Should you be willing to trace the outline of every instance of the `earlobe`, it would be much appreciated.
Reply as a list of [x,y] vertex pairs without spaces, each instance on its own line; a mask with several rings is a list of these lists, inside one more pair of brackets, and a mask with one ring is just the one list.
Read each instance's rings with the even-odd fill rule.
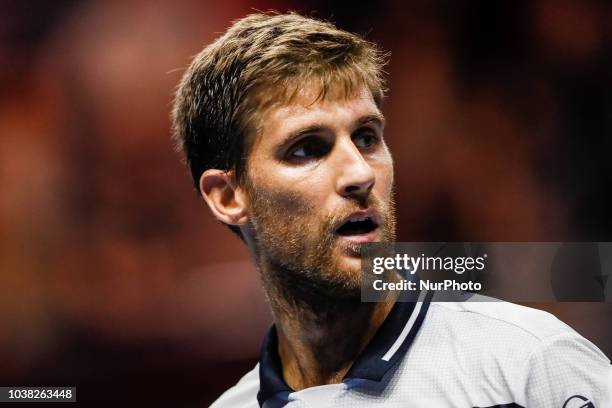
[[217,219],[222,222],[229,225],[243,225],[248,221],[247,210],[247,204],[242,189],[237,186],[235,182],[233,172],[228,172],[216,169],[209,169],[204,172],[200,178],[200,189],[202,196]]

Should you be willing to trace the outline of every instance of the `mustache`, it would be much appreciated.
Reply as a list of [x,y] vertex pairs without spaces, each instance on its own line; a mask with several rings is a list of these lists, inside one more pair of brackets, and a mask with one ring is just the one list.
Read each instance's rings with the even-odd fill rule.
[[379,227],[382,227],[388,223],[388,209],[381,200],[374,196],[369,195],[366,199],[358,203],[354,201],[348,202],[335,210],[332,215],[329,216],[324,224],[323,231],[329,234],[334,234],[339,225],[348,217],[352,214],[358,211],[368,210],[372,210],[376,212],[380,218],[380,223]]

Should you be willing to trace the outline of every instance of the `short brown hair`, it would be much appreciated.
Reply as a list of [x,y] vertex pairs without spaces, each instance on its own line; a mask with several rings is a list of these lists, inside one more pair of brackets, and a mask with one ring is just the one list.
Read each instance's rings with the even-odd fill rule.
[[292,98],[303,81],[317,81],[320,86],[319,98],[324,98],[330,88],[340,86],[347,94],[364,85],[368,87],[376,103],[380,106],[384,91],[383,67],[387,57],[375,45],[354,34],[336,28],[333,24],[293,13],[283,14],[270,12],[252,14],[236,21],[224,34],[195,57],[183,76],[176,93],[172,115],[174,135],[178,148],[184,152],[196,188],[199,192],[199,179],[205,170],[212,168],[235,172],[239,183],[244,171],[248,154],[248,138],[257,128],[254,121],[257,111],[265,101],[261,100],[262,90],[276,89],[275,98]]

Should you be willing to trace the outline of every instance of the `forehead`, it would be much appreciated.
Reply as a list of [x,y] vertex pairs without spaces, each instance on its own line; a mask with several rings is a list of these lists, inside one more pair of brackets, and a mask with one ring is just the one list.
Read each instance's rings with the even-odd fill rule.
[[294,133],[307,128],[324,128],[333,131],[343,131],[351,128],[362,119],[368,117],[376,117],[383,121],[383,116],[376,104],[369,89],[365,86],[359,88],[353,92],[348,93],[341,89],[332,89],[321,98],[320,87],[312,84],[297,89],[292,98],[286,102],[272,103],[262,108],[259,114],[260,122],[256,139],[253,144],[254,148],[272,145],[283,142],[286,137]]

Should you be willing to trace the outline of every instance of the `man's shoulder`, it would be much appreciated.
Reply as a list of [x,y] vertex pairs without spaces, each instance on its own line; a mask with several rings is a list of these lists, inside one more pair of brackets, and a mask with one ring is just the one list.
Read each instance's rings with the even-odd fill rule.
[[580,343],[598,353],[602,353],[594,345],[552,314],[541,310],[481,296],[474,296],[469,301],[455,302],[432,302],[424,327],[423,337],[431,342],[436,339],[429,347],[447,347],[453,344],[467,352],[472,351],[483,359],[492,359],[506,366],[528,361],[532,353],[555,344],[555,339]]
[[259,363],[254,368],[243,376],[237,383],[222,394],[211,406],[211,408],[258,408],[257,395],[259,388]]
[[[500,401],[513,401],[520,406],[562,406],[571,395],[583,395],[601,404],[594,406],[607,406],[602,401],[610,402],[610,382],[612,371],[609,359],[593,344],[550,313],[520,305],[478,296],[464,302],[432,302],[420,332],[416,337],[415,346],[397,371],[415,387],[429,393],[434,389],[445,395],[459,395],[469,388],[471,397],[478,400],[477,406],[489,406]],[[434,375],[414,375],[418,370]]]
[[548,338],[563,334],[572,335],[578,335],[573,329],[550,313],[537,309],[479,295],[475,295],[467,301],[459,302],[432,302],[433,310],[445,315],[456,325],[463,325],[466,330],[487,332],[493,329],[497,331],[511,335],[514,341],[521,337],[526,341],[531,341],[535,344]]

